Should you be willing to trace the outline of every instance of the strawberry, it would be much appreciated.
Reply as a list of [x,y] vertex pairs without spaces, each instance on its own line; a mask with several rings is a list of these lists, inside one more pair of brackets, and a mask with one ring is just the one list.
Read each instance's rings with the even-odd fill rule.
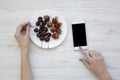
[[52,23],[55,24],[58,22],[58,20],[57,22],[58,17],[56,17],[52,19]]
[[53,25],[57,28],[60,28],[60,23],[56,23]]
[[52,27],[52,23],[51,22],[47,22],[47,26],[50,27]]
[[62,30],[61,32],[61,29],[56,29],[56,32],[59,34],[61,34]]
[[54,33],[53,35],[52,33],[52,38],[55,39],[56,39],[56,33]]
[[53,35],[52,33],[52,38],[55,39],[59,39],[59,34],[55,33]]
[[50,19],[51,18],[47,15],[45,15],[44,18],[45,22],[48,22]]
[[57,29],[53,26],[50,30],[53,34],[56,30]]

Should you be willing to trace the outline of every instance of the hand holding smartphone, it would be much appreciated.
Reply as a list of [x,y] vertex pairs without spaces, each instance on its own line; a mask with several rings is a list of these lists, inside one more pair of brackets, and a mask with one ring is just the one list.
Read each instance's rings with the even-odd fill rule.
[[78,22],[73,22],[72,24],[72,28],[73,38],[74,50],[79,50],[79,48],[86,49],[87,49],[87,44],[86,31],[85,24],[83,21],[82,23]]

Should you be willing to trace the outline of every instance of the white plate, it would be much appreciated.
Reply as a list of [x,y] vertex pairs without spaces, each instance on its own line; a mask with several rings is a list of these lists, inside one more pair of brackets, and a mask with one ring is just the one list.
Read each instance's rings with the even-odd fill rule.
[[[47,9],[45,10],[41,10],[43,11],[38,12],[33,16],[31,17],[30,22],[32,26],[30,28],[30,37],[33,42],[34,43],[38,46],[42,48],[54,48],[61,44],[63,42],[67,35],[67,25],[65,21],[65,20],[62,15],[61,15],[55,11]],[[37,38],[35,31],[34,33],[34,28],[37,26],[35,25],[37,20],[38,20],[38,17],[41,16],[43,17],[44,15],[48,15],[52,18],[56,16],[58,17],[58,21],[62,23],[61,29],[62,31],[61,36],[60,34],[59,39],[55,40],[52,38],[51,37],[49,42],[41,41],[40,42],[39,38]]]

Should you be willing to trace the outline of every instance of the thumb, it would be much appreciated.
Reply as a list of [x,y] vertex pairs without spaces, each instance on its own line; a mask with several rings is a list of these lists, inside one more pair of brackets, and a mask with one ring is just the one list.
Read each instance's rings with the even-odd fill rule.
[[26,32],[26,36],[29,36],[30,29],[29,25],[27,25]]

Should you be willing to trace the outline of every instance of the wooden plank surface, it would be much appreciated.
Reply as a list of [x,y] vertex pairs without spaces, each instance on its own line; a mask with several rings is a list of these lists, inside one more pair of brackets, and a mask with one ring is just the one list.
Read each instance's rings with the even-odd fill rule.
[[101,51],[105,59],[105,62],[109,71],[113,78],[113,80],[120,80],[120,0],[0,0],[0,80],[20,80],[20,51],[17,43],[14,37],[14,35],[17,25],[23,22],[28,21],[29,21],[30,17],[39,10],[48,9],[52,9],[57,11],[62,14],[66,21],[68,26],[68,34],[63,44],[62,44],[58,47],[54,49],[46,50],[41,49],[35,45],[31,42],[30,45],[30,58],[32,65],[32,69],[34,74],[35,80],[97,80],[97,78],[84,67],[82,63],[77,60],[82,56],[79,51],[73,51],[72,35],[71,30],[71,23],[75,20],[77,19],[86,21],[87,37],[89,49],[95,49]]

